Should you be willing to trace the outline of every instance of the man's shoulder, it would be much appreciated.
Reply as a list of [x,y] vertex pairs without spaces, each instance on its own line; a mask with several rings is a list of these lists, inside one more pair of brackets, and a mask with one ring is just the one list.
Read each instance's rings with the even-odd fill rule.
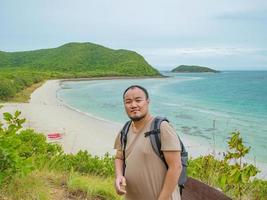
[[162,121],[161,125],[160,123],[160,128],[161,132],[164,131],[164,132],[167,131],[176,132],[174,128],[170,122],[166,121]]
[[171,125],[168,121],[164,120],[163,120],[160,125],[160,128],[164,128],[171,127]]

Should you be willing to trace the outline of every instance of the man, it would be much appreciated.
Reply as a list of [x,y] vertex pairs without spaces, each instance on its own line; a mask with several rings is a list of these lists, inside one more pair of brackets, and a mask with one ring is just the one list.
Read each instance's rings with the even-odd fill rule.
[[[181,149],[179,140],[173,128],[165,121],[162,122],[160,127],[161,133],[161,149],[163,152],[168,168],[166,166],[162,160],[156,154],[153,150],[149,137],[144,137],[146,132],[150,130],[150,127],[154,117],[149,112],[149,104],[150,102],[148,93],[146,89],[137,85],[133,85],[126,89],[123,96],[125,110],[128,116],[131,120],[131,124],[127,136],[127,143],[125,153],[126,162],[125,175],[123,177],[123,151],[119,133],[117,136],[114,147],[117,150],[115,160],[115,174],[116,172],[115,186],[117,194],[121,195],[125,194],[126,200],[180,200],[179,188],[177,183],[181,172],[181,162],[180,153]],[[127,188],[123,188],[125,184]]]

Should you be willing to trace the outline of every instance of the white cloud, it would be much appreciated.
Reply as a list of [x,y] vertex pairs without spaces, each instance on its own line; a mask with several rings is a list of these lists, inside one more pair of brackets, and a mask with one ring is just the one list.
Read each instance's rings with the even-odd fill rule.
[[194,56],[206,57],[234,55],[251,54],[267,51],[267,49],[257,48],[252,48],[232,47],[206,47],[202,48],[158,48],[138,49],[134,49],[138,52],[144,55],[151,56]]

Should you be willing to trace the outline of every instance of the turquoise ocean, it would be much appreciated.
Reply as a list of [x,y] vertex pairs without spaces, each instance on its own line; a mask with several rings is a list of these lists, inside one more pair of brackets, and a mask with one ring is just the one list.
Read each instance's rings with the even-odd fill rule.
[[60,90],[58,90],[57,95],[63,102],[76,109],[89,114],[115,122],[123,123],[128,119],[124,111],[122,97],[123,91],[129,86],[133,84],[138,84],[144,86],[149,92],[151,101],[150,108],[151,112],[154,116],[158,115],[167,117],[182,137],[187,137],[196,142],[202,144],[213,145],[220,150],[224,150],[227,146],[227,141],[232,131],[239,130],[246,145],[251,147],[251,151],[249,155],[249,159],[263,163],[267,163],[267,153],[265,152],[267,148],[267,71],[226,71],[219,73],[186,73],[182,74],[162,72],[162,74],[169,76],[168,78],[102,80],[84,81],[71,81],[63,82]]

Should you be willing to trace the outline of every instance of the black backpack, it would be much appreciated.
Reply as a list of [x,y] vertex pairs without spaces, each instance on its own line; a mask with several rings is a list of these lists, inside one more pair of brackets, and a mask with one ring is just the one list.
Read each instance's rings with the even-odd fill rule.
[[[163,161],[167,168],[168,168],[167,164],[165,160],[163,152],[161,150],[160,130],[160,126],[161,122],[165,121],[169,122],[167,118],[159,117],[155,117],[151,125],[150,131],[145,133],[145,137],[149,136],[153,150],[160,158]],[[188,153],[185,148],[184,145],[178,135],[177,135],[179,139],[181,148],[181,159],[182,169],[178,182],[178,184],[180,188],[180,193],[182,193],[182,190],[187,180],[187,169]],[[120,133],[121,135],[120,140],[121,138],[121,143],[123,151],[123,159],[124,163],[123,168],[123,175],[125,174],[125,170],[126,166],[125,161],[125,152],[127,141],[127,136],[131,122],[131,120],[127,122],[126,122],[123,128]]]

